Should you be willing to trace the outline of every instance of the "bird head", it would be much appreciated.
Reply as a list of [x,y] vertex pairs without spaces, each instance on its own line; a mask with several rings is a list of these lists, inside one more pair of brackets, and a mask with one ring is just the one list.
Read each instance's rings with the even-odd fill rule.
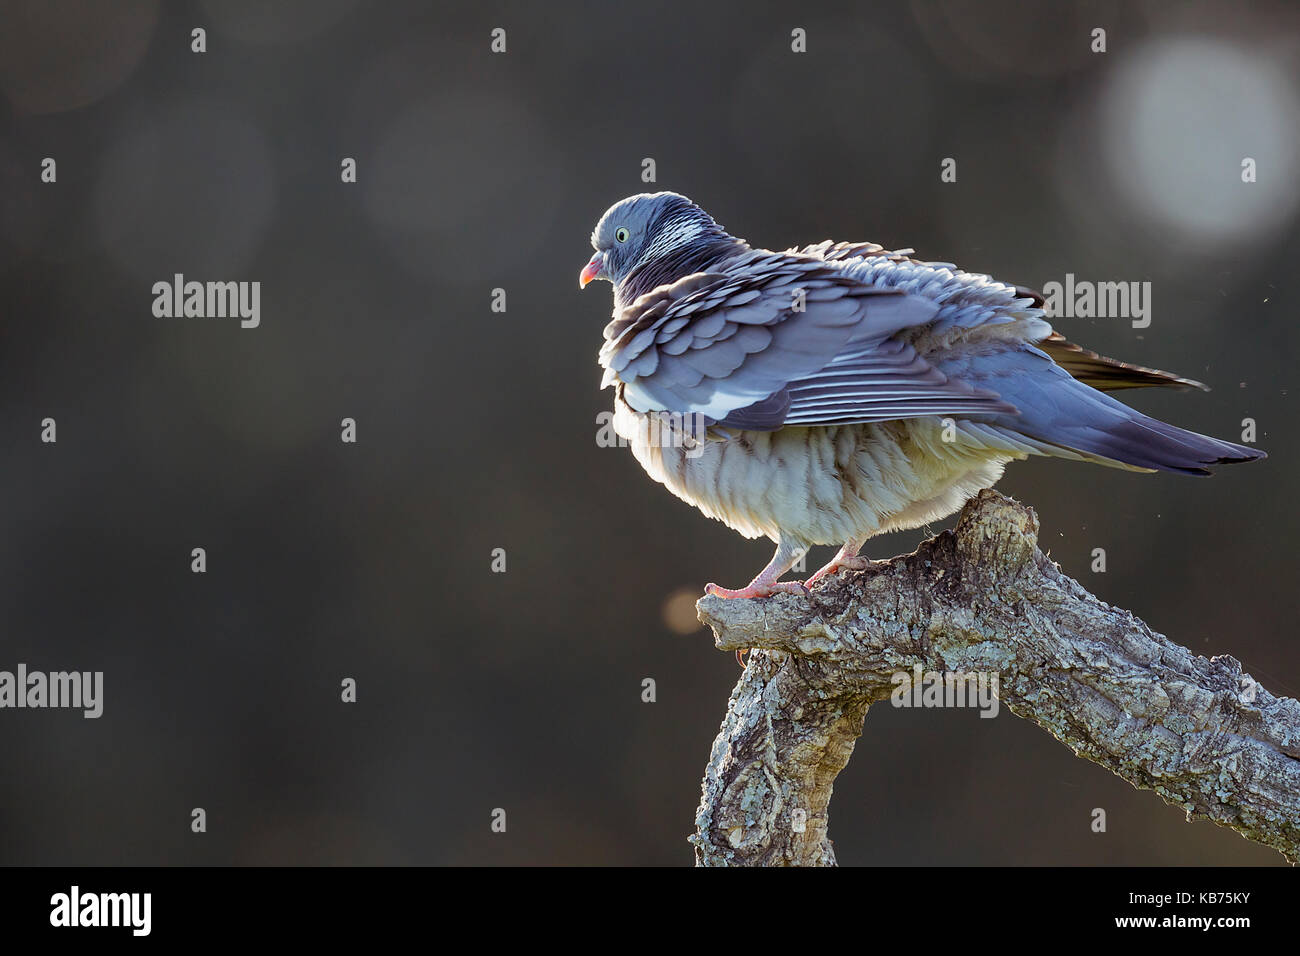
[[602,215],[591,236],[591,242],[596,251],[579,275],[580,288],[584,288],[594,279],[606,279],[617,287],[634,271],[661,260],[703,239],[722,237],[731,238],[707,213],[684,196],[671,191],[631,196],[613,205]]

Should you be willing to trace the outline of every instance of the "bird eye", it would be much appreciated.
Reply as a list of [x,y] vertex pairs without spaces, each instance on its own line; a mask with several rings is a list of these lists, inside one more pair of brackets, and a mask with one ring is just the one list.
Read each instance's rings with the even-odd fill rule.
[[615,234],[616,242],[623,243],[627,241],[630,235],[629,230],[624,227],[620,227]]

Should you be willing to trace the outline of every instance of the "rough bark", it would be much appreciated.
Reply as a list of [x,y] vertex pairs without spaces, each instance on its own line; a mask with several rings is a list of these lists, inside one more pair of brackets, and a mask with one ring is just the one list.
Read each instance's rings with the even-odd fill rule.
[[955,528],[923,543],[915,553],[828,581],[809,596],[780,594],[761,600],[700,599],[697,610],[721,650],[756,649],[733,695],[707,767],[693,842],[698,865],[835,865],[835,855],[826,828],[834,778],[847,764],[870,704],[890,698],[900,672],[924,671],[997,674],[1000,705],[1044,728],[1076,752],[1197,817],[1204,817],[1281,852],[1293,864],[1300,856],[1300,703],[1268,693],[1230,655],[1204,659],[1152,630],[1129,612],[1102,603],[1037,550],[1038,519],[1033,511],[990,490],[967,503]]

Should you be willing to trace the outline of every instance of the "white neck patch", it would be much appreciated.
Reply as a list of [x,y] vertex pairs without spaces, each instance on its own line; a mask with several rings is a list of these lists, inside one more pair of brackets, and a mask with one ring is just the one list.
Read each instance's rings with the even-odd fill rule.
[[660,231],[654,240],[634,264],[633,268],[660,257],[687,244],[706,230],[704,224],[697,219],[683,218],[670,223]]

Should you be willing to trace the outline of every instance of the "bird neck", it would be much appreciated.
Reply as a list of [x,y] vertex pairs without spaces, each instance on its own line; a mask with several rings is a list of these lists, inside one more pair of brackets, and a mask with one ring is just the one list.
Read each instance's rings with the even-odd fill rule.
[[722,232],[716,236],[699,237],[676,249],[636,266],[616,285],[617,304],[621,308],[647,292],[693,274],[707,271],[723,261],[749,249],[748,243]]

